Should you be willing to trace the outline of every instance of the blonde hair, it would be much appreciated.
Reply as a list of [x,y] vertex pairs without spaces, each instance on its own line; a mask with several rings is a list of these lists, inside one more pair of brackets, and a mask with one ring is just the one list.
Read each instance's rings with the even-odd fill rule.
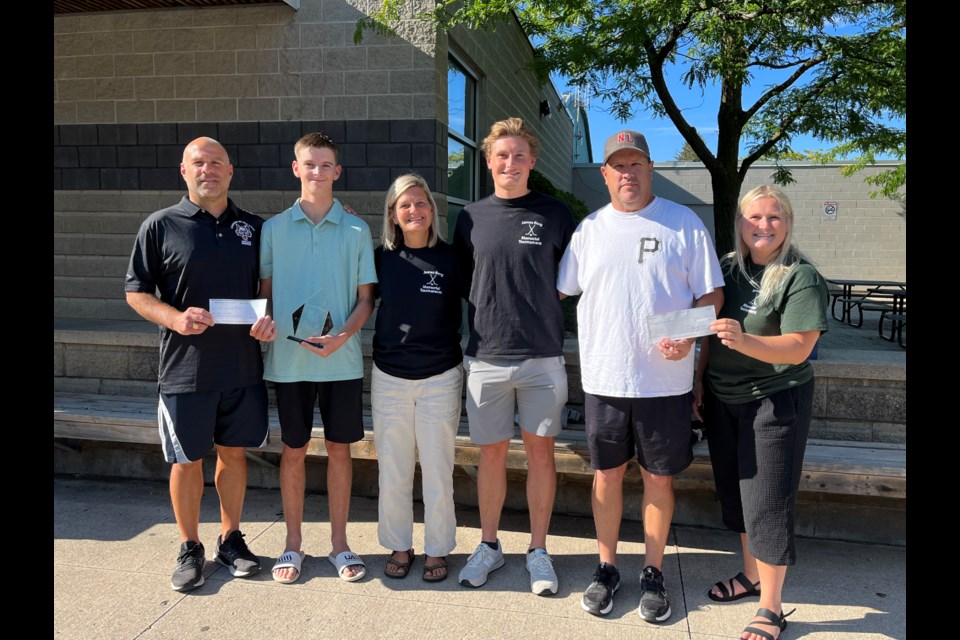
[[391,221],[390,216],[399,198],[410,188],[419,187],[424,191],[433,214],[431,226],[429,230],[428,247],[434,247],[438,239],[443,239],[436,203],[424,178],[417,174],[405,174],[398,177],[389,187],[386,194],[381,242],[385,249],[392,250],[397,249],[403,237],[402,231],[397,223]]
[[482,141],[482,149],[486,157],[489,157],[494,144],[499,138],[510,136],[519,136],[526,140],[530,148],[530,153],[534,158],[538,158],[539,142],[521,118],[517,117],[512,117],[494,123],[491,127],[490,132],[486,138]]
[[[786,282],[796,265],[802,260],[810,262],[792,241],[794,218],[794,213],[791,203],[782,190],[773,185],[761,185],[749,191],[740,201],[734,229],[735,238],[734,242],[735,250],[724,257],[729,260],[729,272],[732,276],[735,266],[759,292],[757,300],[758,305],[768,304]],[[784,215],[786,226],[783,243],[763,270],[760,284],[751,276],[745,266],[745,258],[750,255],[749,248],[742,238],[741,231],[745,209],[754,202],[770,197],[777,201],[780,212]]]

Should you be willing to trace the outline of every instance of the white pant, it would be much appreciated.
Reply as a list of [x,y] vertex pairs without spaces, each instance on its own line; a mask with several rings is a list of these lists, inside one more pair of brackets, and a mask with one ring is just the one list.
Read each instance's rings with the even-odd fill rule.
[[413,514],[412,493],[418,449],[421,468],[424,507],[425,552],[432,557],[445,557],[456,547],[456,523],[453,498],[453,473],[456,435],[460,419],[463,372],[460,365],[438,375],[423,380],[409,380],[392,376],[383,372],[374,364],[372,371],[371,401],[375,443],[379,464],[379,512],[378,535],[380,544],[388,549],[402,551],[412,547]]

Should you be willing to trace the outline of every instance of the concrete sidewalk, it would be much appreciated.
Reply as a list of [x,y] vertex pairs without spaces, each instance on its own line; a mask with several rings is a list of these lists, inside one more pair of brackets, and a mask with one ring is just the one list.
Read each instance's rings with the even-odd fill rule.
[[[180,542],[165,483],[58,478],[54,479],[54,637],[65,640],[184,638],[218,639],[424,638],[621,638],[680,639],[737,638],[758,607],[756,598],[719,606],[705,596],[711,583],[737,573],[736,536],[727,532],[679,526],[672,530],[664,571],[674,613],[667,623],[654,627],[636,615],[643,548],[641,523],[624,522],[619,562],[623,583],[609,617],[595,618],[580,609],[580,595],[591,580],[598,559],[590,519],[554,516],[548,544],[560,579],[560,592],[551,598],[531,595],[523,558],[529,538],[527,514],[505,511],[500,532],[508,562],[480,590],[457,585],[456,575],[480,538],[478,512],[458,508],[458,548],[451,557],[451,578],[435,585],[422,582],[422,505],[417,503],[414,545],[418,556],[407,579],[395,581],[382,575],[388,552],[377,544],[377,501],[354,497],[348,531],[353,550],[365,557],[369,575],[357,584],[339,580],[325,556],[330,551],[325,496],[307,495],[303,574],[298,584],[282,585],[273,581],[269,570],[283,546],[285,533],[278,490],[250,490],[246,498],[243,530],[250,548],[262,558],[263,570],[256,577],[235,580],[223,566],[210,562],[219,528],[218,501],[213,487],[206,487],[200,531],[208,559],[205,584],[187,595],[171,591],[169,582]],[[782,637],[789,639],[906,638],[905,548],[799,539],[797,565],[788,572],[784,608],[798,607]]]

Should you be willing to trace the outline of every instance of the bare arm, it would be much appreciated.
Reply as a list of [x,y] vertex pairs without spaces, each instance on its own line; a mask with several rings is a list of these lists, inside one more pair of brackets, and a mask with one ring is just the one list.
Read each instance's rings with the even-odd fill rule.
[[272,277],[270,278],[264,278],[260,279],[259,285],[258,298],[264,298],[267,300],[266,311],[267,315],[272,315]]
[[327,357],[336,351],[352,336],[361,329],[372,313],[374,308],[374,295],[375,283],[358,285],[358,296],[353,310],[341,328],[340,332],[334,335],[320,336],[312,336],[308,340],[323,345],[321,350],[306,343],[300,343],[303,348],[307,349],[320,356]]
[[137,292],[126,292],[127,303],[139,314],[147,320],[165,327],[182,335],[197,335],[202,333],[209,327],[214,325],[213,317],[208,310],[197,307],[190,307],[182,312],[162,301],[153,293]]
[[251,326],[250,335],[259,341],[270,342],[276,339],[277,335],[276,326],[272,316],[272,278],[265,279],[261,279],[259,285],[258,298],[267,298],[266,314]]
[[711,324],[711,329],[716,330],[721,343],[732,349],[757,360],[772,364],[800,364],[808,358],[821,332],[817,330],[783,334],[778,336],[760,336],[744,333],[738,320],[722,317]]

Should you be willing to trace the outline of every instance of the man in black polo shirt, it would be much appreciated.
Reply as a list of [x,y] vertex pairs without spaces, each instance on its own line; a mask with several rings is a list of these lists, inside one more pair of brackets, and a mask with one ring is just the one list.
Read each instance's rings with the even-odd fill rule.
[[170,494],[182,542],[171,584],[173,590],[188,591],[203,584],[204,549],[198,533],[203,481],[202,459],[215,443],[217,452],[215,482],[221,505],[221,529],[215,560],[227,566],[233,576],[244,577],[257,573],[260,560],[248,550],[239,527],[247,479],[245,448],[263,446],[268,441],[267,399],[259,341],[273,341],[277,334],[273,320],[266,315],[252,325],[217,324],[209,309],[211,298],[250,300],[257,297],[259,281],[259,248],[262,219],[236,207],[226,194],[234,171],[225,148],[212,138],[197,138],[185,148],[180,168],[189,192],[177,205],[155,212],[141,225],[125,279],[126,300],[143,318],[160,325],[159,405],[158,420],[165,459],[171,463]]

